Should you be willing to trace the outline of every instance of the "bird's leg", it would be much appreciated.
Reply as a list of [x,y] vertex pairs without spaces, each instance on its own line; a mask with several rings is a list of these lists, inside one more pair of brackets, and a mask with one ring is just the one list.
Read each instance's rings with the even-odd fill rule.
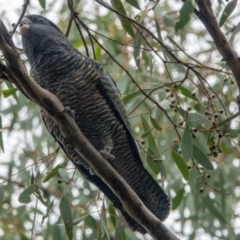
[[[111,161],[115,159],[114,155],[110,154],[111,150],[112,150],[112,146],[108,146],[108,145],[103,147],[105,148],[99,151],[103,158],[104,158],[110,162]],[[93,168],[90,168],[89,171],[91,175],[95,175],[96,174]]]
[[110,154],[113,147],[113,144],[111,135],[109,135],[111,134],[107,135],[103,137],[102,138],[102,142],[104,146],[104,148],[98,152],[100,152],[100,153],[106,160],[111,161],[115,159],[115,157],[114,156]]
[[[114,155],[110,154],[111,151],[113,147],[112,140],[110,136],[109,136],[105,138],[104,138],[102,142],[104,143],[104,147],[103,149],[99,151],[103,158],[104,158],[109,162],[110,162],[115,159]],[[96,174],[94,170],[95,169],[90,168],[89,171],[91,175],[92,173],[92,175]]]
[[107,145],[103,147],[105,148],[99,151],[102,156],[109,161],[111,161],[115,159],[114,155],[110,154],[111,150],[112,150],[112,146]]
[[75,111],[73,110],[68,106],[64,108],[66,109],[63,110],[63,112],[66,111],[75,121]]

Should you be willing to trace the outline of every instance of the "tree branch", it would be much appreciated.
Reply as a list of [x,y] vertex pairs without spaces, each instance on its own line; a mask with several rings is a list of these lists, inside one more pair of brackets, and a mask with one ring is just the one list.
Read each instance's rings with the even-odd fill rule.
[[158,240],[177,240],[178,238],[172,233],[148,210],[135,193],[122,178],[89,142],[82,133],[72,117],[67,112],[57,97],[46,90],[42,89],[37,83],[30,78],[13,43],[12,39],[0,18],[0,47],[6,62],[6,67],[10,75],[11,80],[19,89],[21,91],[29,97],[49,114],[59,127],[62,133],[75,149],[86,161],[93,168],[97,174],[111,189],[118,197],[121,201],[124,209],[128,212],[128,214],[147,230],[151,236]]
[[[240,59],[239,57],[230,44],[223,33],[220,29],[219,25],[215,16],[213,12],[212,5],[210,0],[196,0],[199,9],[194,11],[197,16],[206,28],[209,33],[211,36],[218,50],[222,56],[223,57],[223,61],[227,61],[226,62],[232,71],[236,80],[238,87],[240,93]],[[240,110],[240,96],[238,96],[237,100],[239,108],[239,112]]]

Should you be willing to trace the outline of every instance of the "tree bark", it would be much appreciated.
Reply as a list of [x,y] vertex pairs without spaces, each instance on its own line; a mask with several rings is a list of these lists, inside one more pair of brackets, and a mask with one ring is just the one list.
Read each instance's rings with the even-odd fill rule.
[[[225,61],[232,71],[234,75],[240,93],[240,59],[239,57],[230,44],[221,30],[218,23],[213,11],[211,1],[209,0],[196,0],[197,5],[199,9],[200,10],[194,10],[195,13],[199,19],[203,24],[204,25],[211,36],[218,50],[222,56],[223,57],[223,61]],[[240,112],[240,97],[239,95],[237,99],[239,110]]]

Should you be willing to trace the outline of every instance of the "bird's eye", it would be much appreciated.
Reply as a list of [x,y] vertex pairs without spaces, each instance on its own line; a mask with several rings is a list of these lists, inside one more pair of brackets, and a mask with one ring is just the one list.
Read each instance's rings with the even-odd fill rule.
[[44,22],[44,20],[43,19],[39,19],[38,22],[43,24]]

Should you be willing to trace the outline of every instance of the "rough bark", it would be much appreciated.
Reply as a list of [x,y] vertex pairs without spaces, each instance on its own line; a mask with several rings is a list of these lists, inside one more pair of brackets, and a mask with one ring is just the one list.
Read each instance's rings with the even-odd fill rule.
[[[196,0],[197,6],[198,6],[198,10],[195,9],[195,13],[199,19],[203,24],[204,25],[211,36],[219,52],[222,56],[223,57],[223,61],[225,61],[232,71],[238,86],[239,92],[240,90],[240,59],[236,52],[234,50],[221,30],[218,23],[213,11],[211,1],[209,0]],[[238,96],[237,100],[240,111],[240,97]]]

